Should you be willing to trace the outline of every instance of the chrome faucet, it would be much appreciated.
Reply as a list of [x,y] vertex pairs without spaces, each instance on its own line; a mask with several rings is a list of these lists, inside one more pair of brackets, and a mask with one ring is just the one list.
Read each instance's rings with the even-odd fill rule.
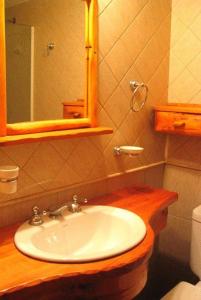
[[63,212],[67,209],[69,211],[73,213],[76,213],[81,211],[81,204],[84,204],[88,202],[87,199],[82,200],[78,200],[78,196],[77,195],[73,195],[73,199],[67,204],[60,207],[52,211],[48,210],[49,211],[42,211],[42,214],[40,211],[38,207],[36,206],[35,205],[32,209],[32,215],[30,221],[29,219],[29,224],[31,225],[38,226],[44,223],[43,218],[42,216],[47,215],[52,218],[56,218],[60,216],[62,216]]
[[59,216],[62,216],[63,212],[67,209],[69,211],[73,213],[76,213],[81,211],[81,204],[84,204],[88,202],[87,199],[82,200],[78,200],[78,196],[77,195],[73,195],[73,199],[67,204],[60,207],[53,211],[49,211],[49,217],[55,218]]
[[49,211],[49,217],[55,218],[59,216],[62,216],[63,212],[67,209],[68,209],[68,205],[64,205],[52,211]]
[[44,221],[43,220],[42,216],[46,215],[48,213],[45,211],[44,210],[41,214],[39,209],[38,206],[34,206],[32,209],[32,215],[30,221],[29,219],[29,224],[35,226],[37,226],[43,224]]

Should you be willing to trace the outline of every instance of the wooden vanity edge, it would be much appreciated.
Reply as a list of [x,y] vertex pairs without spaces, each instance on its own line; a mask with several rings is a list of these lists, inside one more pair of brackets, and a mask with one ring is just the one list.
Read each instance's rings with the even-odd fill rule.
[[171,112],[185,113],[196,114],[201,114],[201,106],[200,104],[196,104],[178,103],[169,103],[166,105],[156,105],[152,108],[156,111]]
[[[147,226],[147,233],[143,241],[136,247],[122,254],[112,258],[95,262],[79,264],[59,264],[39,261],[28,257],[20,253],[15,247],[13,241],[14,234],[19,224],[0,229],[0,274],[4,274],[3,277],[8,279],[3,282],[0,279],[0,296],[21,290],[28,287],[32,287],[48,281],[52,281],[61,278],[85,278],[88,276],[99,276],[102,274],[107,277],[108,272],[121,272],[122,268],[128,270],[147,262],[151,255],[155,237],[164,226],[164,224],[161,225],[160,218],[158,225],[156,216],[161,214],[165,216],[169,205],[175,202],[177,198],[177,193],[166,191],[162,189],[155,189],[141,186],[128,188],[117,191],[105,196],[99,197],[91,201],[94,204],[109,205],[128,209],[140,215]],[[26,275],[15,277],[15,268],[18,273],[20,268],[21,273]],[[11,263],[10,269],[7,264]],[[30,273],[26,273],[29,269]]]

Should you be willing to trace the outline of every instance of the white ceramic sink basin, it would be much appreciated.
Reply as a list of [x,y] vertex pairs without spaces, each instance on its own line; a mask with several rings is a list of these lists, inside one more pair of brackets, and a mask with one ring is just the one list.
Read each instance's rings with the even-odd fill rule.
[[22,252],[32,257],[47,261],[60,262],[82,262],[93,261],[110,257],[119,254],[132,248],[142,241],[146,233],[146,227],[142,219],[137,215],[127,210],[117,208],[109,206],[92,206],[84,206],[81,212],[77,213],[67,213],[55,220],[45,217],[43,225],[37,226],[32,226],[27,222],[21,225],[17,231],[14,238],[16,247]]

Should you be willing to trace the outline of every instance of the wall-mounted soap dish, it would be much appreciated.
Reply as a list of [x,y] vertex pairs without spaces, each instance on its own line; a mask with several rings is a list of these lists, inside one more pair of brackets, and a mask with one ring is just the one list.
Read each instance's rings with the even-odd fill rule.
[[138,155],[143,152],[144,148],[135,146],[115,146],[114,149],[114,154],[117,155],[125,154],[130,156],[134,156]]

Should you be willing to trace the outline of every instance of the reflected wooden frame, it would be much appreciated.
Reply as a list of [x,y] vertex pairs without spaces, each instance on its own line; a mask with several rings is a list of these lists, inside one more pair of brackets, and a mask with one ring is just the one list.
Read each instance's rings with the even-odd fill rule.
[[5,13],[4,0],[0,0],[0,136],[19,135],[35,133],[55,131],[69,129],[74,129],[90,127],[97,127],[97,121],[96,111],[97,103],[97,9],[97,0],[83,0],[85,3],[85,36],[86,58],[86,70],[87,74],[86,95],[87,110],[85,115],[88,117],[77,119],[71,119],[53,120],[43,121],[27,122],[8,124],[6,122],[6,117],[7,113],[6,108],[6,74],[5,51]]

